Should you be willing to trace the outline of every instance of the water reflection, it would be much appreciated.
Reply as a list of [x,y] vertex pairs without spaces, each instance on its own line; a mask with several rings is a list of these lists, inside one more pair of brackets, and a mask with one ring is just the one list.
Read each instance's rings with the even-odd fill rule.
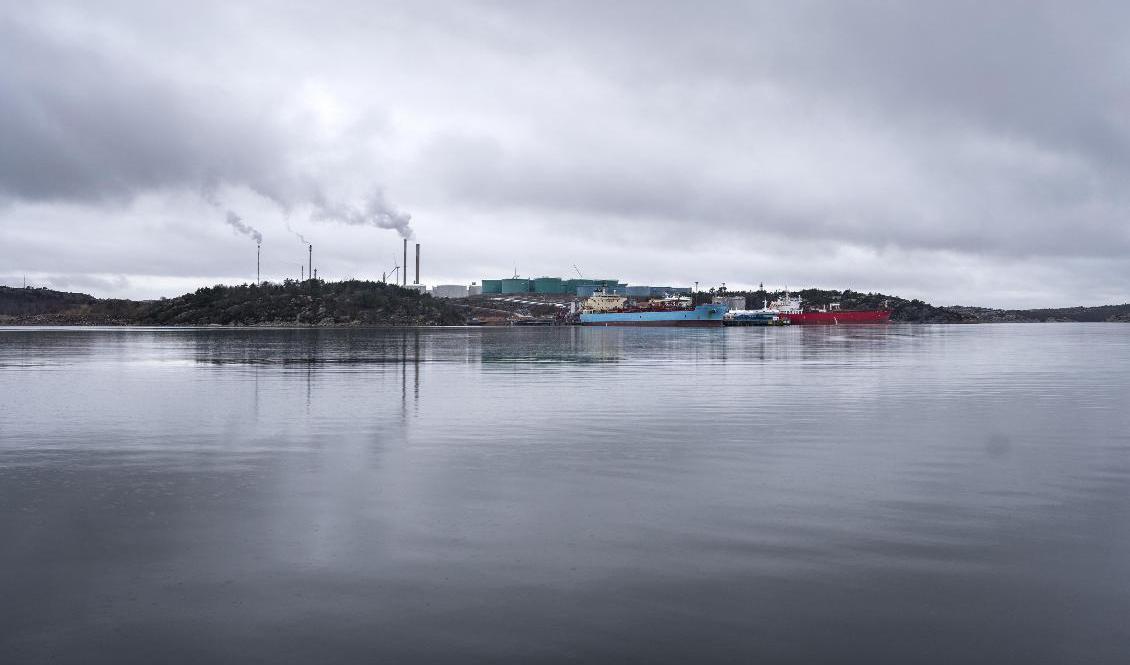
[[0,428],[0,662],[233,662],[253,653],[273,662],[388,661],[823,662],[854,658],[871,662],[1117,662],[1130,646],[1121,625],[1130,608],[1130,421],[1123,391],[1130,380],[1130,343],[1121,326],[865,327],[709,330],[611,329],[0,331],[0,377],[5,388]]

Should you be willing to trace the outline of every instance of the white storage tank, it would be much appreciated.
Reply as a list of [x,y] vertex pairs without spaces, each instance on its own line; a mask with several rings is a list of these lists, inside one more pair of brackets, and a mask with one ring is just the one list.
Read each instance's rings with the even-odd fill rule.
[[444,285],[437,285],[433,287],[431,292],[434,297],[445,298],[463,298],[468,296],[468,287],[460,284],[446,284]]

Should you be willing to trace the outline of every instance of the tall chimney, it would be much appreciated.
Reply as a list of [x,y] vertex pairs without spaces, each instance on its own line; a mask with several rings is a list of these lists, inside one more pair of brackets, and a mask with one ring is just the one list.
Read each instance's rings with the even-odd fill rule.
[[403,269],[402,274],[403,286],[407,286],[407,250],[408,240],[406,237],[403,241]]
[[260,283],[260,263],[261,245],[257,244],[257,268],[256,285],[258,286]]
[[308,263],[307,274],[311,280],[313,279],[312,258],[312,243],[308,247]]
[[420,282],[420,244],[416,242],[415,247],[416,253],[415,257],[416,261],[415,268],[415,277],[414,284],[418,285]]

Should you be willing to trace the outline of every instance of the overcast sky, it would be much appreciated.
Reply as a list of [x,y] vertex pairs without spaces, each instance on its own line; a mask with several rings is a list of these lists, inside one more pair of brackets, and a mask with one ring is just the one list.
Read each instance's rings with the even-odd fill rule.
[[307,256],[298,234],[312,243],[320,277],[377,278],[399,260],[401,233],[422,243],[424,283],[462,283],[512,274],[608,276],[639,284],[820,287],[883,291],[945,304],[1018,306],[1130,302],[1130,7],[1128,2],[577,2],[206,2],[0,2],[0,281],[128,297],[171,296],[215,282],[238,283],[255,279],[255,232],[261,233],[264,278],[296,277]]

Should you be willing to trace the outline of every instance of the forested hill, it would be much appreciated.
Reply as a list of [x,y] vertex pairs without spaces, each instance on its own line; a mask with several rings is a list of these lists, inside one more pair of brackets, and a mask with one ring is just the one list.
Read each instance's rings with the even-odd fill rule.
[[288,281],[276,284],[207,287],[175,298],[147,301],[96,298],[83,294],[66,293],[44,289],[27,289],[0,287],[0,324],[83,325],[454,325],[466,323],[462,311],[443,300],[390,284],[361,281],[326,282],[320,280]]
[[[803,289],[790,294],[802,298],[806,306],[823,307],[835,302],[840,303],[843,309],[876,309],[889,306],[892,311],[891,321],[921,323],[970,323],[977,322],[976,317],[960,312],[952,311],[947,308],[935,306],[916,299],[911,300],[879,293],[863,293],[850,290]],[[726,295],[745,295],[749,308],[761,308],[766,301],[771,302],[786,295],[784,291],[754,290],[756,291],[725,292]],[[713,294],[707,292],[702,295],[704,301],[708,301]]]
[[[459,325],[467,323],[469,309],[461,305],[389,284],[363,281],[326,282],[321,280],[289,281],[276,284],[207,287],[175,298],[147,301],[96,298],[87,294],[63,292],[40,288],[16,288],[0,286],[0,325],[307,325],[330,326],[353,325]],[[924,302],[875,293],[813,289],[805,289],[793,293],[802,297],[807,305],[820,307],[838,301],[844,309],[869,309],[890,306],[893,321],[916,323],[969,323],[1071,321],[1130,321],[1130,304],[1056,309],[1007,310],[978,307],[938,307]],[[752,291],[740,292],[711,290],[695,294],[696,301],[709,301],[713,295],[745,295],[749,307],[756,308],[785,294],[781,292]]]
[[979,322],[1130,322],[1130,303],[1121,305],[1083,306],[1064,308],[1051,308],[1020,310],[1009,310],[978,307],[948,307],[947,310],[973,317]]
[[98,299],[86,294],[55,291],[44,288],[15,288],[0,285],[0,321],[4,318],[19,318],[51,313],[74,308],[78,308],[96,303]]
[[[838,301],[844,309],[872,309],[888,306],[892,309],[891,321],[917,323],[989,323],[1022,322],[1130,322],[1130,304],[1064,308],[1013,310],[959,306],[937,306],[915,299],[911,300],[885,294],[817,289],[805,289],[791,293],[801,297],[808,306],[822,307]],[[772,301],[785,295],[784,291],[758,291],[728,292],[727,295],[746,295],[749,308],[760,308],[765,300]],[[702,301],[707,301],[718,292],[705,292],[698,295]]]

